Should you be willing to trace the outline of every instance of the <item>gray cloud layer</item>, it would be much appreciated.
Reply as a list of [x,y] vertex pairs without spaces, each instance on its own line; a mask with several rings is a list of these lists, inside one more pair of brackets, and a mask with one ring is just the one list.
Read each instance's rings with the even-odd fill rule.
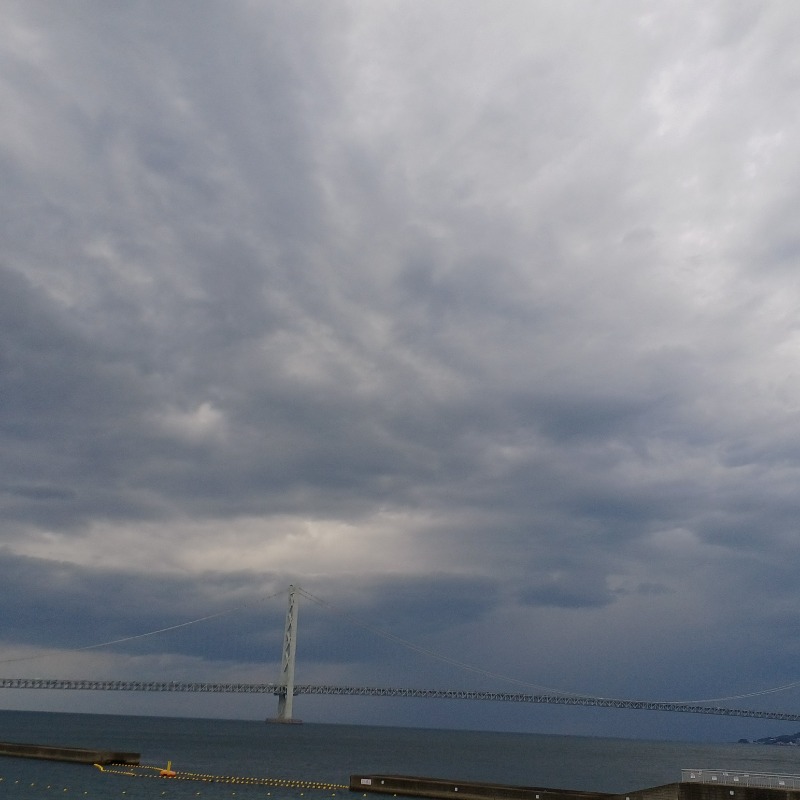
[[[765,3],[509,3],[499,9],[480,3],[102,3],[8,2],[0,35],[0,465],[0,596],[9,608],[0,636],[9,658],[30,647],[67,649],[171,624],[264,596],[293,581],[370,621],[456,658],[530,682],[598,694],[680,699],[734,694],[795,681],[800,441],[798,351],[798,13],[792,2]],[[394,674],[397,654],[368,653],[310,613],[307,674],[425,683],[434,673]],[[215,663],[258,662],[282,624],[249,610],[226,644],[149,642],[140,655],[183,654],[213,673]],[[537,728],[537,722],[491,718],[488,724]],[[588,731],[571,716],[554,729]],[[470,724],[453,709],[444,724]]]

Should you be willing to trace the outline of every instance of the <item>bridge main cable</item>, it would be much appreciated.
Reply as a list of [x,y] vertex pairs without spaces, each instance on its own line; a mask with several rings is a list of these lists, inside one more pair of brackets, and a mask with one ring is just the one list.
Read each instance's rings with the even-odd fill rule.
[[[680,703],[547,694],[490,691],[319,685],[294,685],[294,695],[319,695],[409,697],[414,698],[482,700],[508,702],[676,712],[789,721],[800,721],[800,714],[796,713],[742,709]],[[277,683],[239,683],[123,680],[50,679],[34,678],[0,678],[0,689],[27,689],[173,692],[202,693],[267,694],[281,696],[286,690],[285,685]]]

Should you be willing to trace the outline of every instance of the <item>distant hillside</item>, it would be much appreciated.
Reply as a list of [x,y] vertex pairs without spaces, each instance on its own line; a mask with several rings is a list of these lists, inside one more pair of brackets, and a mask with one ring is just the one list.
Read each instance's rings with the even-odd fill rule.
[[766,737],[753,740],[753,743],[759,744],[776,745],[791,745],[793,746],[800,745],[800,732],[770,737]]

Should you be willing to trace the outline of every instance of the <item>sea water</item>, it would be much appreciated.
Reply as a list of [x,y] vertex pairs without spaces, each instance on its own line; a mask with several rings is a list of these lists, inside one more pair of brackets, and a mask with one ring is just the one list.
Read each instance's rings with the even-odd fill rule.
[[[788,774],[800,773],[800,748],[734,744],[696,744],[552,735],[317,724],[281,725],[243,721],[0,711],[0,741],[80,747],[141,753],[142,763],[166,768],[168,760],[177,771],[234,778],[252,777],[347,786],[351,774],[371,773],[401,774],[543,787],[622,792],[679,781],[682,769],[712,768]],[[126,800],[152,798],[214,800],[252,798],[278,800],[323,800],[359,797],[345,789],[211,783],[108,773],[89,765],[0,757],[0,798],[96,798]]]

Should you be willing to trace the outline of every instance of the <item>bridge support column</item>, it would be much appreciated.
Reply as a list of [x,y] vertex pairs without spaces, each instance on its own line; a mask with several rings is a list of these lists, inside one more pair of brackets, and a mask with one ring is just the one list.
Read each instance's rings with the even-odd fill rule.
[[298,609],[295,586],[290,584],[288,596],[288,607],[286,619],[283,646],[281,673],[279,681],[281,688],[278,698],[278,712],[277,717],[267,721],[281,723],[300,723],[300,720],[293,718],[292,711],[295,681],[294,677],[295,669],[297,622]]

